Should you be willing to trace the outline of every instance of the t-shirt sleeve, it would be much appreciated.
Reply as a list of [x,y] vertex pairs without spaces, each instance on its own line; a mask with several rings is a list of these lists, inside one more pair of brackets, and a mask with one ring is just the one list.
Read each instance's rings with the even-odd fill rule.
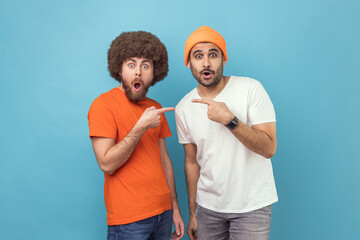
[[190,135],[189,137],[188,131],[186,127],[185,121],[182,116],[179,110],[177,108],[175,111],[175,116],[176,124],[178,139],[179,143],[182,144],[192,143],[190,140]]
[[114,116],[109,105],[107,105],[105,101],[101,98],[97,98],[92,104],[88,113],[89,134],[89,138],[94,136],[99,137],[103,137],[116,139],[117,137],[117,128]]
[[249,94],[249,106],[248,110],[249,124],[254,125],[269,122],[276,122],[276,120],[275,111],[272,103],[270,98],[264,88],[259,81],[258,81],[250,91]]
[[159,138],[164,138],[172,136],[169,126],[164,113],[162,113],[161,116],[161,126],[159,136]]

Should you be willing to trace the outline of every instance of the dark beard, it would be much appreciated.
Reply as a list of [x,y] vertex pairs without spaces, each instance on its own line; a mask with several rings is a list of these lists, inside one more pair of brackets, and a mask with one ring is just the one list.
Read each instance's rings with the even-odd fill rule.
[[[194,77],[198,82],[200,84],[205,87],[210,87],[215,86],[219,83],[223,76],[223,65],[221,61],[221,65],[215,70],[217,71],[213,71],[207,68],[208,69],[203,69],[199,74],[192,66],[190,61],[190,65],[191,71]],[[212,81],[204,80],[201,79],[203,70],[204,71],[210,71],[213,75]],[[216,72],[216,76],[215,74]]]
[[[131,85],[129,85],[124,81],[122,81],[123,87],[124,90],[126,95],[130,102],[135,103],[135,104],[142,100],[146,95],[150,86],[151,85],[146,86],[142,80],[143,79],[137,78],[135,78],[131,83]],[[142,86],[142,89],[138,92],[133,92],[132,89],[132,82],[135,82],[133,81],[137,81],[141,82]]]

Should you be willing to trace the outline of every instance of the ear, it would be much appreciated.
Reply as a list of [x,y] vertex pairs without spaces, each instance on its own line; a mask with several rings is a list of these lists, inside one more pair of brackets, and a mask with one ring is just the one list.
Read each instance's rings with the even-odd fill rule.
[[190,69],[191,66],[190,61],[191,60],[188,60],[187,65],[188,68]]
[[226,62],[226,60],[224,56],[222,56],[223,60],[223,66],[225,66]]

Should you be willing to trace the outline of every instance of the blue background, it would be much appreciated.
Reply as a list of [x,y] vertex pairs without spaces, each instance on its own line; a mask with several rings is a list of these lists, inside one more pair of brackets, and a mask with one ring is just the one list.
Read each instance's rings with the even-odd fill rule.
[[[360,167],[359,141],[360,91],[360,2],[355,0],[336,1],[332,0],[224,1],[85,1],[5,0],[0,3],[0,184],[0,239],[106,239],[106,214],[103,197],[103,176],[96,162],[88,135],[87,114],[90,104],[100,94],[118,85],[107,73],[107,50],[112,40],[123,31],[145,30],[156,34],[168,48],[170,69],[166,79],[150,89],[149,96],[156,99],[164,106],[173,106],[197,84],[183,62],[183,45],[189,34],[202,25],[210,26],[222,34],[227,42],[229,60],[225,67],[225,75],[248,76],[261,81],[274,103],[277,115],[278,149],[272,161],[280,201],[273,206],[273,218],[270,239],[282,240],[327,239],[355,239],[359,236],[360,208],[359,173]],[[174,167],[179,200],[184,221],[188,220],[187,198],[183,164],[184,160],[183,147],[177,143],[174,113],[166,113],[174,137],[167,139],[168,148]]]

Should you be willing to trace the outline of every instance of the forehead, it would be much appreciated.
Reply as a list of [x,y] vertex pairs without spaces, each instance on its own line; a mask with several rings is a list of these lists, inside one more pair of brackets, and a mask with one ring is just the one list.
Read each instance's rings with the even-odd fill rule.
[[221,52],[220,48],[215,44],[210,42],[200,42],[202,43],[198,43],[191,49],[191,53],[195,52],[196,51],[207,52],[211,50],[216,50],[220,52]]

